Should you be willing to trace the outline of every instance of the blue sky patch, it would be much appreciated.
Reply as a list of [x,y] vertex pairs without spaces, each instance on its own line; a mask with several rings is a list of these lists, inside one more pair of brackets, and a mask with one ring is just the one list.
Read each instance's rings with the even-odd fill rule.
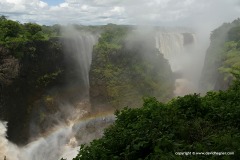
[[61,3],[65,2],[65,0],[41,0],[44,2],[48,3],[49,6],[55,6]]

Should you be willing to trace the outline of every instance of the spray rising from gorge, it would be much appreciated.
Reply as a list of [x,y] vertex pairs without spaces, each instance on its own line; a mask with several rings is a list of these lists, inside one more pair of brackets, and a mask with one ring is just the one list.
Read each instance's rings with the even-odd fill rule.
[[[61,157],[70,159],[77,155],[78,146],[83,143],[87,143],[94,139],[102,136],[104,128],[114,122],[114,117],[111,112],[103,112],[99,114],[93,113],[89,113],[89,108],[91,108],[91,104],[89,102],[89,72],[92,60],[93,47],[97,42],[98,34],[87,33],[77,30],[73,27],[66,28],[63,28],[62,31],[64,38],[62,41],[64,48],[66,63],[73,63],[72,68],[68,69],[74,71],[75,75],[69,74],[67,87],[70,87],[79,89],[75,99],[79,100],[73,106],[69,106],[64,103],[63,109],[56,114],[58,122],[55,126],[52,126],[51,130],[44,135],[32,141],[27,145],[23,147],[19,147],[9,142],[6,138],[6,125],[2,123],[1,128],[2,131],[1,136],[3,144],[0,145],[1,149],[0,150],[2,155],[6,155],[10,160],[40,160],[44,159],[53,160],[60,159]],[[188,86],[192,79],[189,79],[191,72],[187,68],[194,64],[194,56],[196,39],[194,34],[190,33],[187,34],[188,37],[186,41],[186,33],[177,32],[166,32],[158,31],[151,35],[154,40],[153,44],[164,56],[169,62],[173,71],[181,73],[181,78],[177,79],[175,83],[176,84],[175,95],[180,95],[192,92],[192,88],[187,88],[182,85]],[[72,110],[64,116],[60,116],[67,110]],[[143,36],[141,38],[149,36],[142,32]],[[64,99],[58,102],[64,101]]]

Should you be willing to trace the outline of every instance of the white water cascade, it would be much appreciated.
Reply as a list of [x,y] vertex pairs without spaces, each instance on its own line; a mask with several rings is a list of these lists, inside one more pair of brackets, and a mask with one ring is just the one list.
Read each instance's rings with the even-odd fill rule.
[[181,74],[181,77],[178,77],[175,82],[175,96],[180,96],[196,91],[196,87],[198,83],[199,70],[198,61],[197,55],[198,53],[196,45],[197,42],[195,34],[189,33],[184,33],[177,31],[173,32],[173,31],[169,32],[165,31],[161,32],[162,31],[158,31],[155,35],[156,48],[160,51],[169,62],[172,70],[173,72],[177,72]]
[[90,33],[79,31],[72,26],[69,26],[62,29],[63,36],[65,37],[63,41],[63,43],[66,55],[66,59],[70,59],[71,63],[75,63],[75,68],[74,68],[78,74],[77,76],[79,77],[78,80],[82,81],[82,89],[85,89],[85,93],[89,91],[89,72],[91,64],[93,47],[97,42],[98,38],[98,35],[94,35]]
[[174,58],[177,54],[181,54],[184,50],[184,38],[182,34],[178,33],[174,33],[158,32],[156,35],[156,49],[157,47],[160,51],[160,52],[164,54],[165,58],[169,59]]

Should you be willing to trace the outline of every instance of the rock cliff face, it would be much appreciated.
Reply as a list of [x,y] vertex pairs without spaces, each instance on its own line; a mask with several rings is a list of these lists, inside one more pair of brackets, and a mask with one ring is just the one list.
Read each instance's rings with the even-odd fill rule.
[[[82,55],[76,55],[81,53],[76,53],[77,51],[71,48],[66,51],[66,42],[70,44],[74,44],[78,47],[74,40],[63,38],[56,38],[46,41],[34,41],[22,44],[18,44],[19,49],[10,50],[0,45],[0,120],[8,121],[8,138],[16,143],[26,143],[29,137],[35,137],[51,128],[59,122],[59,120],[66,120],[70,113],[71,107],[78,107],[80,101],[86,98],[86,86],[80,73],[81,65],[76,57]],[[83,43],[81,47],[87,47]],[[84,107],[90,107],[87,103]]]
[[[233,29],[236,28],[240,28],[240,19],[236,19],[238,20],[235,20],[231,23],[225,23],[213,31],[210,37],[211,42],[206,54],[205,59],[203,70],[201,76],[200,84],[199,87],[203,93],[208,91],[211,90],[225,90],[228,88],[232,81],[232,77],[230,76],[229,78],[229,72],[234,68],[236,68],[240,66],[234,60],[230,60],[231,57],[237,61],[238,61],[239,50],[235,45],[234,43],[238,43],[237,37],[238,38],[240,37],[239,34],[239,30],[234,31]],[[230,53],[232,52],[236,52],[236,54],[234,53]]]
[[0,117],[3,117],[1,118],[6,119],[6,109],[4,106],[5,101],[4,100],[3,92],[5,87],[11,84],[18,75],[19,71],[19,61],[11,55],[9,54],[9,50],[5,48],[2,46],[0,46],[0,95]]
[[42,97],[45,93],[50,88],[63,84],[63,79],[62,74],[64,70],[64,57],[62,52],[61,45],[58,40],[52,40],[48,41],[38,41],[25,44],[22,44],[22,50],[20,51],[23,56],[16,58],[14,55],[13,51],[11,51],[2,46],[0,48],[0,99],[1,103],[0,110],[0,119],[8,121],[8,135],[10,139],[16,142],[26,142],[29,136],[29,123],[30,118],[32,112],[36,107],[34,103]]
[[189,33],[182,33],[184,40],[184,45],[188,45],[194,43],[195,40],[193,39],[195,38],[194,35],[195,34]]

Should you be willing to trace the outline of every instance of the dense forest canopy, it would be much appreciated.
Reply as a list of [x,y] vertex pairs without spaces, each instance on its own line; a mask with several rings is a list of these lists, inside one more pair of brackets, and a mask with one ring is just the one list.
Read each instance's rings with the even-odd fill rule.
[[[93,141],[88,145],[81,145],[78,156],[73,160],[106,159],[128,159],[132,160],[139,159],[186,159],[232,159],[238,160],[240,157],[240,152],[239,148],[240,144],[240,117],[240,72],[238,70],[237,79],[234,84],[226,91],[213,92],[213,91],[208,92],[205,96],[201,97],[197,94],[193,94],[173,99],[166,104],[159,102],[154,98],[148,98],[144,99],[143,107],[135,109],[127,108],[116,112],[116,121],[112,126],[106,129],[102,138]],[[176,152],[214,152],[234,152],[234,155],[196,155],[182,156],[176,155]]]
[[25,42],[35,40],[46,40],[50,37],[59,35],[59,29],[60,29],[58,25],[54,25],[53,27],[46,26],[44,25],[42,26],[38,24],[34,23],[26,23],[22,24],[16,21],[10,20],[5,17],[6,16],[1,16],[0,19],[0,39],[1,43],[18,42]]

